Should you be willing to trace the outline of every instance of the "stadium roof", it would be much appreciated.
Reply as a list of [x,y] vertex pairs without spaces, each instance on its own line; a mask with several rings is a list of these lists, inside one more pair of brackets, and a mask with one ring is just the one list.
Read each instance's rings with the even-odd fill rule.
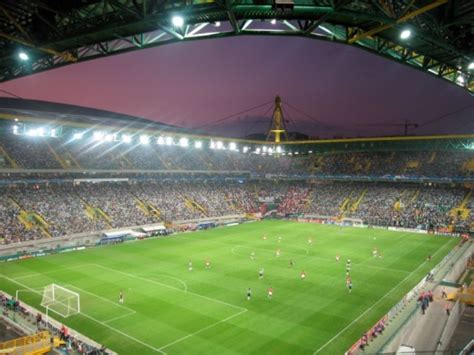
[[77,124],[89,126],[99,125],[104,126],[115,126],[126,127],[130,129],[143,129],[164,130],[182,133],[190,133],[190,130],[183,128],[154,121],[143,118],[102,110],[66,104],[35,100],[21,99],[0,97],[0,118],[11,118],[17,116],[24,120],[38,121],[40,119],[45,119],[49,121],[63,122],[65,124]]
[[[224,37],[238,35],[275,35],[298,36],[352,45],[410,66],[463,87],[474,94],[474,2],[470,0],[243,0],[133,0],[92,0],[70,1],[44,0],[4,0],[0,6],[0,81],[5,81],[38,72],[82,61],[165,44],[199,39]],[[401,31],[411,30],[411,36],[400,37]],[[179,15],[182,25],[172,19]]]

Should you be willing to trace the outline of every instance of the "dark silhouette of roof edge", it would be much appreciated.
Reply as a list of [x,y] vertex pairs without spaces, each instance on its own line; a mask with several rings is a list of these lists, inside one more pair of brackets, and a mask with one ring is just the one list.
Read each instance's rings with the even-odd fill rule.
[[37,100],[16,98],[0,97],[0,113],[23,116],[47,118],[51,120],[62,120],[89,124],[116,125],[138,128],[149,128],[164,129],[189,133],[190,130],[180,127],[140,117],[87,107],[75,105],[54,102]]

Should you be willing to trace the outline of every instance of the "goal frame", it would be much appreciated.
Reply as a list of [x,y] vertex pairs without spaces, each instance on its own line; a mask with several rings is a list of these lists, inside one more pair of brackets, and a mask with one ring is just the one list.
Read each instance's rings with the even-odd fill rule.
[[[46,309],[46,316],[48,317],[49,310],[53,312],[64,318],[68,318],[68,317],[81,312],[80,305],[80,294],[69,289],[65,287],[53,283],[48,285],[44,288],[41,302],[41,306]],[[52,307],[55,303],[64,306],[66,306],[68,310],[74,308],[70,306],[70,299],[73,299],[77,306],[75,311],[71,314],[64,314],[60,312]],[[60,290],[67,294],[69,294],[72,296],[67,298],[67,304],[63,302],[56,299],[56,290]],[[46,295],[47,289],[51,289],[52,296]],[[45,298],[48,298],[48,302],[45,302]]]

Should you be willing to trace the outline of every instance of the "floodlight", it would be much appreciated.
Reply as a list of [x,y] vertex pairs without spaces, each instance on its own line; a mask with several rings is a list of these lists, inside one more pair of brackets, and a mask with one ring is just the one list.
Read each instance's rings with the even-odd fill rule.
[[143,144],[149,144],[149,137],[146,135],[141,135],[140,138],[140,143]]
[[166,144],[165,143],[165,140],[163,136],[159,136],[157,140],[157,144],[162,145]]
[[28,130],[26,134],[29,136],[32,136],[33,137],[38,135],[38,131],[35,129],[31,129],[29,130]]
[[105,141],[110,142],[114,139],[114,135],[112,134],[106,134],[104,138]]
[[220,21],[216,21],[214,24],[215,27],[220,27],[221,24]]
[[468,69],[470,70],[473,70],[474,68],[474,62],[472,62],[468,65]]
[[311,154],[314,152],[311,150],[309,150],[308,153]]
[[194,147],[198,149],[201,149],[203,145],[202,141],[195,141],[194,143]]
[[459,75],[456,80],[457,83],[461,85],[463,85],[465,81],[464,77],[463,75]]
[[79,140],[83,138],[83,133],[79,132],[77,132],[73,134],[73,139],[75,140]]
[[184,21],[183,17],[179,16],[175,16],[172,18],[172,22],[173,26],[178,27],[182,27],[184,25]]
[[273,148],[269,147],[271,148],[268,148],[268,153],[271,154],[273,153]]
[[13,128],[13,132],[15,135],[19,134],[18,129],[18,125],[14,125]]
[[261,150],[261,148],[256,148],[255,152],[256,154],[260,154]]
[[168,145],[172,145],[173,143],[173,138],[169,136],[165,137],[165,144]]
[[277,21],[276,19],[273,19],[269,22],[273,25],[275,25]]
[[38,131],[36,131],[38,136],[44,136],[45,132],[44,128],[42,127],[41,127],[36,130]]
[[181,137],[179,140],[179,145],[182,147],[187,147],[189,144],[189,142],[188,138],[184,137]]
[[400,38],[405,40],[406,39],[410,38],[412,33],[411,32],[409,29],[407,29],[403,30],[400,34]]
[[298,152],[293,153],[296,155],[297,155],[300,153]]
[[102,141],[104,138],[104,133],[99,131],[97,131],[93,133],[93,140],[96,141]]
[[221,141],[217,141],[216,144],[216,148],[219,149],[225,149],[224,146],[223,142]]
[[21,60],[26,61],[30,58],[29,57],[25,52],[21,51],[18,55]]
[[216,145],[214,141],[211,141],[210,144],[210,149],[216,149]]
[[263,146],[262,150],[263,152],[267,152],[267,149],[269,149],[265,146]]
[[20,120],[18,118],[14,118],[14,121],[17,122]]
[[126,143],[130,143],[131,141],[131,136],[129,135],[123,134],[122,137],[122,141]]
[[282,150],[281,146],[277,146],[276,148],[276,152],[279,153],[283,152],[282,151]]
[[243,153],[247,153],[249,149],[250,148],[246,146],[244,147],[243,148]]
[[237,144],[234,142],[230,142],[229,145],[229,150],[233,151],[237,150]]
[[52,137],[56,137],[57,136],[56,131],[57,130],[53,128],[52,130],[51,128],[50,135]]

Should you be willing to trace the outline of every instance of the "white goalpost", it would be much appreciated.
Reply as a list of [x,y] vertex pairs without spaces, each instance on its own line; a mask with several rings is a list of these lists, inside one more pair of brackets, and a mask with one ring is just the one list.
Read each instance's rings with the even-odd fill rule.
[[46,308],[46,313],[48,316],[48,311],[51,311],[65,318],[66,318],[75,314],[80,313],[80,295],[76,292],[74,292],[64,287],[54,284],[50,284],[44,288],[42,300],[40,305]]

